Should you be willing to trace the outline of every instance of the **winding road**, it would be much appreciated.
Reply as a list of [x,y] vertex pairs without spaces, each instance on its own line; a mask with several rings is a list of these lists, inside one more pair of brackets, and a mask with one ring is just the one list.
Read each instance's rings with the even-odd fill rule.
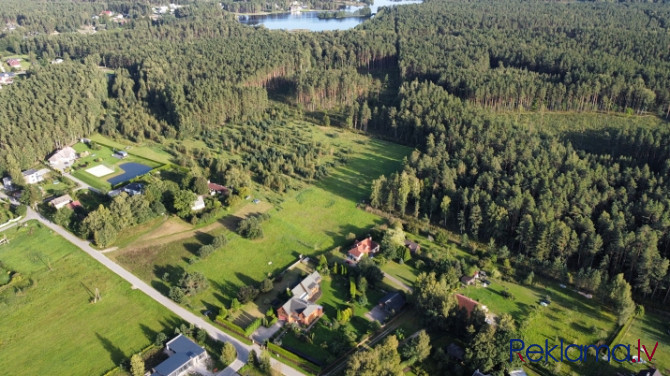
[[[244,366],[251,350],[260,353],[261,349],[258,345],[249,346],[228,335],[214,326],[205,319],[187,310],[163,295],[151,286],[105,256],[95,249],[86,241],[80,239],[54,223],[43,217],[32,209],[28,208],[27,214],[19,223],[31,220],[37,220],[85,252],[90,256],[116,274],[131,284],[132,288],[140,290],[184,320],[207,331],[210,336],[217,340],[232,343],[237,351],[237,359],[216,376],[231,376],[236,375],[238,370]],[[304,374],[291,367],[271,357],[272,368],[288,376],[299,376]],[[0,193],[0,197],[7,197]]]

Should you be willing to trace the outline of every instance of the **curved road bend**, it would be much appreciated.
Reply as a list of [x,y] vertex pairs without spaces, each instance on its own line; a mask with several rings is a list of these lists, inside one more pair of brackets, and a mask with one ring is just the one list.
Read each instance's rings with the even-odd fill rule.
[[[140,290],[184,320],[207,331],[210,336],[217,340],[231,343],[235,346],[238,356],[236,360],[216,376],[230,376],[237,375],[236,371],[243,367],[248,359],[249,353],[252,349],[258,353],[262,350],[258,345],[249,346],[226,334],[199,316],[187,310],[166,297],[149,285],[111,260],[89,245],[89,243],[76,237],[59,226],[47,220],[33,210],[29,208],[25,220],[36,219],[88,254],[93,258],[131,284],[132,288]],[[302,376],[302,373],[287,365],[271,358],[273,368],[288,376]]]

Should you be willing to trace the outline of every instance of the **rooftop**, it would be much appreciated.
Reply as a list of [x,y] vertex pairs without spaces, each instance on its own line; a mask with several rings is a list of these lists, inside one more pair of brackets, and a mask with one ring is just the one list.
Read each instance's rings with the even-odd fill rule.
[[177,337],[166,343],[166,349],[174,353],[169,358],[155,367],[152,376],[166,376],[171,374],[185,365],[192,359],[204,353],[206,351],[187,337],[180,334]]

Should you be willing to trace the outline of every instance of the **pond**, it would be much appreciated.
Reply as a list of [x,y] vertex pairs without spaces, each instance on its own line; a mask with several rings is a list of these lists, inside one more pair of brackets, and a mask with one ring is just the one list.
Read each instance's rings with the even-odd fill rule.
[[[368,17],[360,17],[319,19],[318,15],[322,11],[306,11],[304,12],[261,15],[243,15],[238,17],[239,22],[249,25],[262,25],[269,29],[323,31],[344,30],[352,28],[370,18]],[[375,0],[373,5],[370,6],[372,15],[376,14],[380,7],[410,4],[419,4],[423,0]],[[345,9],[350,13],[363,8],[350,6]]]
[[114,186],[120,183],[125,182],[134,178],[142,175],[147,173],[152,170],[152,167],[139,163],[129,162],[128,163],[124,163],[119,166],[124,172],[124,173],[111,178],[107,180],[112,186]]

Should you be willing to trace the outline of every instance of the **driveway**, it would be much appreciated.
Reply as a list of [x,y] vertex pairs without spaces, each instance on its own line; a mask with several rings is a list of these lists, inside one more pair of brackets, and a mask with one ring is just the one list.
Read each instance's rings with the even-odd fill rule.
[[278,331],[283,327],[284,323],[283,321],[276,321],[278,322],[268,328],[261,326],[253,333],[252,337],[255,342],[262,344],[271,337]]
[[381,323],[383,323],[385,319],[386,319],[388,314],[387,313],[384,309],[376,305],[373,309],[365,314],[366,318],[367,318],[371,321],[377,321]]

